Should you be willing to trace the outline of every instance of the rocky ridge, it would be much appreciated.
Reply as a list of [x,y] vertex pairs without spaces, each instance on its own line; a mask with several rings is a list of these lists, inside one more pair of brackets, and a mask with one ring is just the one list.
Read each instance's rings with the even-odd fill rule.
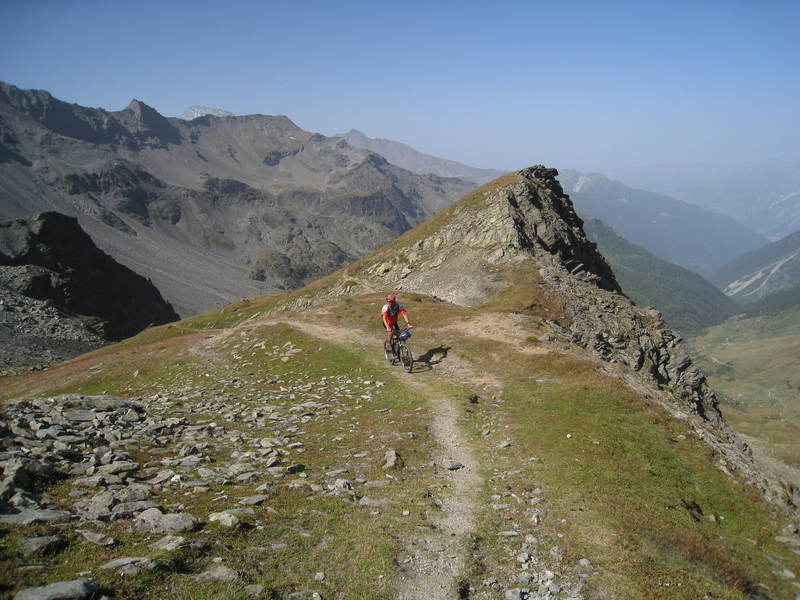
[[608,263],[584,234],[581,221],[557,180],[558,171],[539,165],[505,176],[445,210],[423,227],[398,238],[397,242],[347,268],[336,278],[322,282],[313,300],[306,296],[279,305],[275,310],[307,308],[328,298],[359,294],[371,288],[422,293],[467,306],[489,305],[518,288],[525,297],[518,302],[518,311],[553,303],[552,318],[542,318],[540,324],[552,340],[584,347],[604,362],[626,366],[647,383],[670,393],[667,405],[672,413],[683,418],[693,415],[707,442],[723,457],[722,468],[740,473],[769,499],[785,507],[800,506],[800,491],[764,474],[754,463],[748,446],[738,438],[722,418],[715,393],[689,355],[680,335],[671,330],[657,310],[637,307],[622,293]]

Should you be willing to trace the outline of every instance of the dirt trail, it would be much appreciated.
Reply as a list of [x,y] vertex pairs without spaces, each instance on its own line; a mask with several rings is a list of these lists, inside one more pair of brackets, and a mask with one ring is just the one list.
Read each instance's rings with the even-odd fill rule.
[[[476,510],[475,499],[483,484],[479,471],[479,464],[470,446],[457,425],[458,407],[448,398],[437,393],[433,384],[443,376],[452,381],[452,375],[457,373],[461,381],[486,387],[490,385],[499,386],[500,382],[478,373],[467,363],[451,355],[446,358],[448,365],[442,364],[427,372],[415,372],[409,375],[399,370],[386,369],[389,376],[402,377],[403,383],[427,397],[431,413],[431,434],[437,445],[434,461],[435,478],[441,483],[442,495],[436,498],[441,509],[429,518],[432,527],[405,541],[406,555],[399,560],[403,574],[397,591],[399,600],[454,600],[459,598],[457,586],[465,570],[467,536],[474,530]],[[282,316],[244,323],[237,327],[222,332],[204,341],[202,352],[207,352],[236,333],[264,325],[281,324],[293,327],[307,334],[341,344],[375,347],[376,361],[380,351],[380,339],[351,328],[340,327],[319,321]]]
[[[457,427],[455,416],[457,410],[449,401],[429,396],[432,415],[431,430],[440,450],[435,458],[437,478],[446,482],[448,492],[440,498],[441,512],[431,519],[436,529],[408,540],[406,548],[409,556],[401,566],[406,576],[401,580],[398,596],[399,600],[445,599],[458,597],[456,579],[464,573],[465,566],[467,535],[473,531],[476,511],[475,498],[483,483],[479,473],[479,465],[470,447]],[[456,463],[464,466],[454,470],[447,468]]]
[[[483,483],[479,473],[479,465],[469,444],[459,429],[457,423],[458,407],[449,399],[438,394],[431,385],[440,376],[435,370],[407,375],[396,370],[388,372],[403,378],[403,383],[427,397],[431,412],[431,433],[438,449],[434,457],[436,478],[444,484],[445,494],[437,498],[441,510],[429,519],[434,528],[405,541],[407,556],[403,558],[400,565],[404,574],[398,590],[398,600],[449,600],[458,598],[458,578],[464,574],[465,568],[467,535],[474,530],[476,507],[474,500]],[[380,353],[380,339],[358,333],[351,329],[341,328],[318,322],[284,319],[277,319],[269,322],[290,325],[310,335],[321,336],[334,342],[374,346]],[[471,372],[465,365],[460,365],[462,374]],[[480,378],[480,383],[485,383],[485,378]]]

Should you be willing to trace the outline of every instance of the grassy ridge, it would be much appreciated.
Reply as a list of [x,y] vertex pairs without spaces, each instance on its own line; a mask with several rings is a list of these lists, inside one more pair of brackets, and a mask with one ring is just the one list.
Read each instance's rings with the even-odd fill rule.
[[[800,559],[774,540],[783,517],[765,504],[751,487],[722,473],[709,447],[686,426],[614,378],[601,374],[594,362],[557,353],[535,354],[540,334],[531,318],[517,341],[498,342],[486,324],[484,309],[464,309],[413,295],[407,305],[416,324],[430,324],[418,330],[413,339],[415,349],[446,348],[442,366],[452,357],[471,365],[476,374],[452,378],[462,382],[459,419],[481,458],[487,484],[480,496],[481,509],[473,541],[467,582],[478,590],[487,577],[505,573],[514,582],[519,539],[529,532],[539,539],[538,549],[545,558],[553,546],[563,547],[565,564],[589,557],[597,569],[590,579],[591,595],[606,598],[679,598],[688,600],[702,597],[738,599],[751,598],[766,586],[776,598],[790,595],[792,583],[777,577],[767,555],[797,573]],[[348,310],[336,320],[361,328],[369,328],[370,299],[366,296],[348,300]],[[541,486],[543,503],[535,505],[542,515],[541,525],[532,527],[526,506]],[[520,538],[505,538],[496,533],[521,524]],[[504,383],[500,393],[483,387],[492,380]],[[498,511],[491,507],[499,502],[511,505],[509,511]],[[471,393],[481,397],[476,405],[467,400]]]
[[[542,487],[544,502],[535,506],[542,516],[542,526],[529,529],[539,538],[544,555],[554,546],[562,546],[567,564],[588,556],[601,573],[589,579],[593,598],[697,598],[707,594],[713,598],[749,598],[764,584],[779,598],[790,593],[790,585],[775,576],[767,554],[797,568],[800,561],[774,540],[776,515],[764,506],[754,491],[727,477],[717,468],[707,446],[688,432],[684,423],[677,422],[614,379],[598,374],[593,367],[571,357],[553,355],[521,360],[512,354],[500,353],[495,363],[507,370],[510,383],[502,397],[503,415],[499,420],[493,405],[487,403],[471,413],[469,421],[476,443],[486,443],[485,455],[494,457],[487,466],[494,473],[507,473],[493,493],[507,489],[523,499]],[[512,562],[516,547],[493,533],[506,527],[506,515],[487,508],[482,516],[481,540],[476,544],[474,581],[478,582],[489,565]],[[481,434],[492,425],[513,443],[498,451],[498,437],[487,438]]]
[[[95,570],[97,580],[132,597],[239,598],[246,583],[266,583],[273,595],[314,588],[324,597],[392,598],[400,572],[397,562],[405,535],[431,526],[426,516],[437,508],[430,498],[440,494],[430,466],[434,448],[428,429],[429,397],[445,395],[458,402],[458,420],[479,458],[486,485],[477,491],[479,510],[463,584],[481,590],[486,577],[496,577],[507,587],[515,587],[519,538],[496,535],[511,528],[537,539],[536,552],[544,562],[557,545],[566,574],[584,557],[592,561],[588,593],[597,598],[749,598],[766,586],[774,597],[788,597],[791,583],[776,576],[768,556],[797,573],[800,559],[775,542],[781,519],[747,486],[722,474],[707,446],[688,427],[599,369],[595,361],[540,346],[536,315],[557,313],[560,307],[537,294],[536,280],[519,271],[514,289],[496,298],[491,310],[458,307],[413,293],[401,297],[417,327],[411,343],[420,366],[409,376],[381,365],[378,311],[383,299],[378,294],[344,298],[312,314],[292,316],[310,323],[320,322],[320,338],[284,325],[264,325],[248,319],[265,311],[276,298],[254,299],[155,330],[37,375],[9,380],[2,397],[69,391],[85,393],[107,392],[132,397],[156,395],[184,397],[174,410],[195,419],[219,419],[219,415],[191,413],[191,398],[226,393],[233,403],[257,405],[278,386],[273,380],[310,381],[326,376],[387,381],[383,393],[369,402],[339,399],[343,414],[304,425],[306,451],[302,456],[312,482],[327,471],[351,462],[353,473],[366,480],[387,479],[380,465],[383,449],[392,445],[405,457],[407,465],[388,486],[368,493],[397,503],[377,511],[278,485],[268,504],[277,512],[260,511],[247,535],[208,525],[192,537],[208,543],[210,550],[182,555],[180,571],[122,580]],[[147,553],[147,546],[113,522],[109,531],[124,543],[112,550],[92,548],[77,538],[58,560],[42,559],[49,582],[73,573],[77,564],[88,570],[117,556]],[[244,575],[237,584],[200,585],[187,576],[206,567],[214,554]],[[219,507],[207,496],[186,494],[163,502],[180,502],[200,518]],[[289,342],[303,351],[286,364],[260,349]],[[2,562],[10,565],[14,542],[25,530],[4,535]],[[278,542],[288,545],[275,555],[255,553],[249,549]],[[343,342],[325,338],[323,324],[347,332]],[[42,573],[29,572],[9,585],[41,582]],[[67,486],[51,490],[55,500],[66,496]],[[412,377],[425,388],[405,386],[403,377]],[[319,586],[312,579],[317,570],[327,573]],[[358,341],[366,337],[376,344],[362,347]],[[252,493],[245,485],[235,496]]]

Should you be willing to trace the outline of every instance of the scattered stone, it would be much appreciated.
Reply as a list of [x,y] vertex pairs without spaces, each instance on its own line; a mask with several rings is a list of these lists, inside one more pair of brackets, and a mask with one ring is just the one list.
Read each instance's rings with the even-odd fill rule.
[[181,536],[170,536],[168,535],[150,544],[150,548],[158,551],[171,552],[190,545],[190,542]]
[[530,590],[526,589],[515,588],[504,591],[504,600],[527,600],[530,596]]
[[96,545],[103,546],[113,546],[116,542],[115,538],[88,530],[78,529],[75,531],[80,534],[87,541]]
[[400,456],[395,449],[391,448],[386,451],[384,458],[384,463],[382,467],[384,469],[391,469],[400,468],[404,466],[404,462]]
[[315,581],[321,582],[325,580],[325,573],[323,572],[316,572],[314,576]]
[[100,587],[96,583],[84,578],[61,582],[45,586],[24,589],[20,591],[14,596],[14,600],[89,600],[99,591]]
[[98,568],[104,570],[114,570],[119,574],[125,576],[136,576],[143,570],[152,570],[157,568],[158,564],[154,559],[147,557],[124,557],[107,562]]
[[224,566],[218,566],[203,572],[194,577],[195,581],[201,582],[208,581],[213,581],[232,582],[239,578],[239,574],[234,569]]
[[249,597],[255,599],[261,596],[266,586],[260,585],[249,585],[244,587],[244,593]]
[[249,506],[256,505],[260,505],[269,498],[264,495],[249,496],[251,497],[242,498],[239,502],[240,504]]
[[57,535],[28,537],[20,539],[17,545],[17,549],[23,556],[30,556],[36,554],[54,553],[61,549],[66,543],[65,539]]
[[363,496],[359,501],[359,505],[362,506],[372,508],[381,508],[387,505],[389,501],[385,500],[374,499],[367,496]]
[[163,514],[158,508],[150,508],[138,515],[134,521],[135,526],[140,529],[153,533],[164,534],[171,534],[192,531],[199,526],[198,520],[191,515],[184,513]]
[[222,526],[232,528],[236,528],[240,527],[241,523],[237,516],[230,512],[224,511],[210,514],[208,518],[208,522],[215,522]]
[[10,513],[0,515],[0,523],[16,525],[29,525],[44,521],[64,521],[69,520],[71,516],[69,512],[50,509],[20,508]]
[[459,462],[452,461],[448,463],[447,469],[452,471],[457,470],[464,468],[464,464],[463,464]]

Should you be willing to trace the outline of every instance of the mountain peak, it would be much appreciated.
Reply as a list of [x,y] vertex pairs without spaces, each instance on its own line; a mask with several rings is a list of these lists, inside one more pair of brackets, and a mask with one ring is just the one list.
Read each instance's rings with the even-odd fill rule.
[[128,106],[123,110],[133,113],[138,120],[145,121],[155,118],[160,120],[165,118],[155,109],[143,102],[137,99],[132,99]]
[[620,288],[609,265],[582,231],[582,222],[557,180],[558,170],[538,165],[504,176],[480,188],[453,205],[422,226],[402,236],[390,247],[404,253],[406,260],[388,269],[382,260],[371,271],[385,280],[395,279],[397,288],[414,287],[415,291],[438,296],[458,304],[469,305],[484,304],[498,291],[497,282],[486,273],[503,265],[514,266],[527,257],[549,264],[554,263],[602,289],[619,292]]

